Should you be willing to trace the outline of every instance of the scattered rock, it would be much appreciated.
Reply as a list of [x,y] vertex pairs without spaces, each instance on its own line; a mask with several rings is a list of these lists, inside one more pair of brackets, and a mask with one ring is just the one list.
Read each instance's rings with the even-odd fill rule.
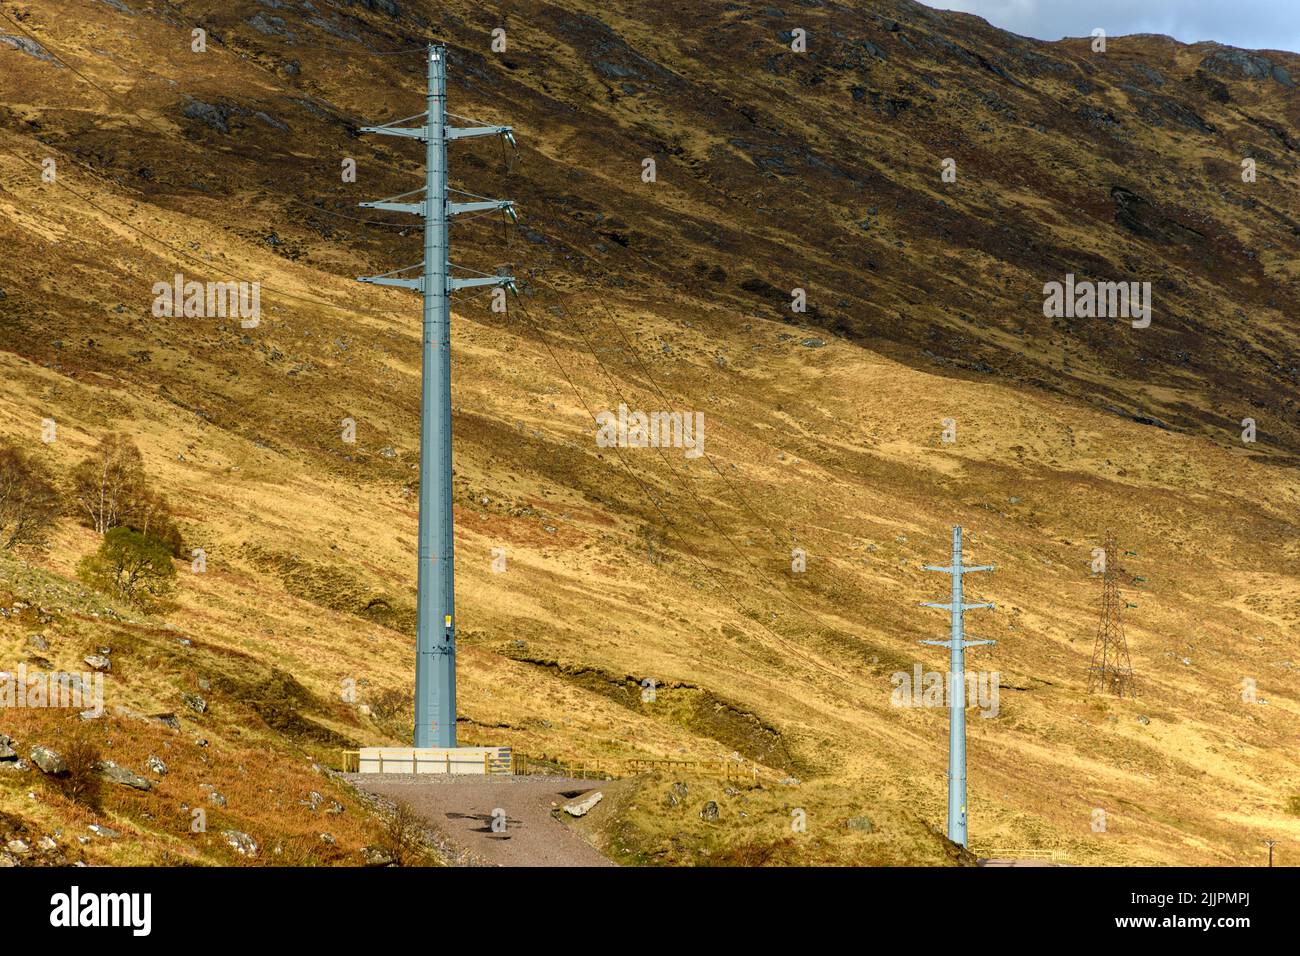
[[115,839],[120,837],[120,832],[99,824],[91,824],[86,828],[96,835],[106,839]]
[[107,656],[99,655],[88,655],[82,659],[86,664],[94,670],[99,671],[111,671],[111,661]]
[[182,113],[186,118],[195,119],[224,134],[228,134],[230,130],[228,123],[231,112],[227,106],[208,104],[194,99],[183,108]]
[[0,761],[12,760],[18,757],[17,751],[12,746],[12,738],[0,733]]
[[29,755],[31,760],[39,769],[48,774],[61,774],[67,772],[67,766],[62,756],[52,749],[37,745],[33,747]]
[[1138,723],[1145,726],[1150,724],[1150,719],[1145,715],[1139,715],[1137,719]]
[[183,693],[182,700],[185,706],[191,710],[199,714],[206,713],[208,705],[204,698],[196,694]]
[[221,831],[222,838],[238,853],[242,856],[255,856],[258,850],[258,846],[254,839],[246,833],[231,829]]
[[396,861],[394,857],[388,850],[376,845],[369,845],[361,848],[360,852],[365,866],[376,867],[385,867],[394,865]]
[[874,825],[870,819],[866,816],[854,816],[847,819],[847,828],[854,830],[860,830],[866,832],[874,832]]
[[102,777],[112,783],[144,791],[150,790],[152,786],[150,781],[128,769],[120,766],[109,759],[96,764],[96,769]]
[[153,715],[153,718],[173,730],[181,730],[181,723],[174,713],[164,713],[162,714]]
[[1285,68],[1265,56],[1237,49],[1228,48],[1213,52],[1202,59],[1200,66],[1207,71],[1221,75],[1251,79],[1270,79],[1279,84],[1288,87],[1293,87],[1295,83]]
[[4,34],[0,34],[0,43],[5,43],[28,55],[52,64],[57,68],[63,68],[61,64],[39,43],[24,36],[16,36]]
[[260,33],[269,36],[275,36],[292,39],[293,34],[287,30],[285,21],[281,18],[270,14],[265,14],[259,11],[249,18],[246,22]]
[[676,807],[680,805],[687,795],[688,791],[687,785],[682,782],[675,782],[671,786],[665,796],[664,803],[670,807]]
[[7,842],[7,849],[12,853],[22,855],[30,852],[30,848],[27,843],[20,839],[14,839]]
[[562,809],[571,816],[576,817],[583,816],[596,806],[603,798],[603,792],[595,791],[577,800],[564,805]]
[[43,635],[38,633],[29,635],[27,639],[29,644],[35,651],[46,652],[50,649],[48,641]]
[[708,822],[717,821],[720,815],[719,806],[715,801],[709,800],[704,806],[700,812],[700,818]]
[[155,755],[150,755],[146,761],[146,768],[150,771],[160,776],[166,775],[168,769],[164,761]]
[[319,834],[319,839],[324,843],[331,845],[336,845],[337,841],[333,835],[327,832]]
[[798,777],[789,776],[780,780],[780,785],[785,786],[799,786],[801,782]]

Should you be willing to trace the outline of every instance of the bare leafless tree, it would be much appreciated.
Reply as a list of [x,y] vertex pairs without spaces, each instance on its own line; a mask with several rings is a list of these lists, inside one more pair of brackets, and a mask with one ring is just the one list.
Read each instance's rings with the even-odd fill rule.
[[0,446],[0,548],[9,549],[19,546],[41,546],[45,543],[60,511],[60,503],[58,493],[42,467],[16,447],[5,444]]
[[110,433],[102,438],[91,456],[79,464],[73,472],[73,498],[97,533],[104,534],[110,529],[127,523],[132,511],[138,507],[140,498],[146,491],[142,456],[130,438],[122,434]]

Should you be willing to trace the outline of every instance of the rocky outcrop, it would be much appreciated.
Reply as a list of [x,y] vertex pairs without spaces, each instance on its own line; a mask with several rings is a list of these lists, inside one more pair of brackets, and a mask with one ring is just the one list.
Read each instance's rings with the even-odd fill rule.
[[67,773],[67,765],[63,758],[58,752],[46,747],[38,745],[32,748],[29,755],[32,763],[45,773],[53,775]]

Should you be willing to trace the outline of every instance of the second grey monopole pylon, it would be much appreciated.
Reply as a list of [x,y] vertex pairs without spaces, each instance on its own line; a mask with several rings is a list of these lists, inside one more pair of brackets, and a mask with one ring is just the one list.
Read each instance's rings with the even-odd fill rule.
[[[426,144],[426,184],[422,189],[360,206],[422,216],[424,220],[424,261],[377,276],[358,278],[362,282],[417,290],[423,293],[422,379],[417,598],[417,651],[414,747],[456,747],[456,693],[450,347],[450,292],[464,288],[494,286],[515,290],[513,276],[452,277],[449,256],[449,220],[453,215],[501,210],[514,219],[514,204],[508,200],[449,201],[447,143],[455,139],[499,134],[514,147],[513,127],[489,125],[458,128],[446,126],[446,47],[432,44],[427,49],[427,112],[378,127],[362,127],[363,132],[416,139]],[[424,126],[404,127],[395,124],[424,117]],[[422,201],[400,201],[422,192]],[[413,269],[421,269],[419,276],[402,277]]]
[[924,644],[950,648],[949,699],[950,720],[949,735],[949,777],[947,830],[949,839],[964,847],[968,844],[967,819],[966,740],[966,687],[964,653],[967,647],[994,644],[992,640],[964,640],[964,611],[971,609],[996,607],[991,603],[965,603],[963,599],[963,575],[967,573],[994,570],[994,565],[966,567],[963,563],[962,528],[956,525],[952,532],[951,566],[923,566],[925,570],[951,574],[951,599],[949,603],[922,602],[922,606],[950,610],[950,639],[946,641],[920,641]]

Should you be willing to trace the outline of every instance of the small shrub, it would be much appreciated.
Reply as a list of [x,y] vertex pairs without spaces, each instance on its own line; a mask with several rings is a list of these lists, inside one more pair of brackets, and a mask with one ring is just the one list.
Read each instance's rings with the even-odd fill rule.
[[1297,794],[1290,797],[1287,804],[1287,811],[1293,815],[1300,816],[1300,794]]
[[426,845],[424,823],[418,814],[405,802],[397,801],[393,813],[387,821],[383,836],[378,845],[389,854],[397,866],[418,866],[427,862],[429,852]]
[[407,690],[387,689],[378,693],[367,701],[376,722],[386,733],[399,738],[411,737],[414,729],[414,704],[411,693]]
[[71,800],[98,811],[100,801],[101,781],[97,766],[101,758],[99,749],[85,730],[75,734],[60,751],[68,771],[58,779],[63,791]]
[[369,702],[372,712],[377,719],[383,722],[392,721],[404,715],[404,713],[412,709],[413,703],[409,692],[397,689],[386,689],[377,693]]

